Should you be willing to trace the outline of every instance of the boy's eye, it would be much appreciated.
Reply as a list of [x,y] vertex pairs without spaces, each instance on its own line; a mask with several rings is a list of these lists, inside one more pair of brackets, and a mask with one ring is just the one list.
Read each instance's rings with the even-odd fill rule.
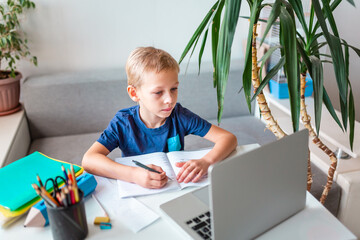
[[177,88],[172,88],[171,91],[177,91],[178,88],[176,87]]
[[162,93],[162,91],[157,91],[159,92],[155,92],[153,93],[158,95]]

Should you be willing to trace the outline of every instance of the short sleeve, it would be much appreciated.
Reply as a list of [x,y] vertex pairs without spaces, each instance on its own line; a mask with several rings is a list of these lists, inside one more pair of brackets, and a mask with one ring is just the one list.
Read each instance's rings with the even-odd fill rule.
[[211,123],[210,123],[196,114],[192,112],[186,108],[182,107],[179,103],[178,112],[178,118],[180,119],[181,123],[186,131],[186,135],[191,134],[197,135],[201,137],[203,137],[207,134],[211,127]]
[[119,146],[120,140],[119,142],[119,137],[120,133],[119,132],[119,128],[117,125],[116,121],[116,117],[115,116],[101,135],[97,141],[107,148],[110,152]]

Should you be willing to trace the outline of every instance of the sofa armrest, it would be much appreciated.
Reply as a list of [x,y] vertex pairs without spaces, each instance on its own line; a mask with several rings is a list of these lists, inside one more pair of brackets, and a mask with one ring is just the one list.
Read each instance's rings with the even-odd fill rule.
[[31,143],[29,129],[24,109],[18,112],[7,116],[2,116],[0,119],[0,125],[2,126],[2,130],[0,133],[0,167],[7,165],[12,162],[25,156]]

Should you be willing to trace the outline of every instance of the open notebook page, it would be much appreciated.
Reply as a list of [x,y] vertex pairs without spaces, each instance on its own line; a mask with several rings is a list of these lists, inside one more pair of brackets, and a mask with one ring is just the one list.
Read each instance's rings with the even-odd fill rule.
[[[159,166],[165,171],[167,176],[168,176],[169,180],[167,184],[163,188],[159,189],[151,189],[145,188],[133,183],[126,182],[121,180],[117,180],[120,198],[139,196],[154,194],[174,189],[179,189],[180,187],[177,181],[176,182],[176,176],[167,158],[165,153],[159,152],[154,153],[130,157],[116,158],[115,161],[121,164],[129,166],[133,166],[138,167],[131,160],[136,160],[140,162],[145,165],[152,164]],[[169,179],[175,179],[174,181]]]
[[[167,153],[167,156],[169,160],[176,177],[179,172],[181,168],[177,167],[176,167],[175,163],[178,162],[185,162],[189,160],[195,159],[199,159],[201,158],[208,153],[211,149],[204,149],[206,150],[188,151],[175,151]],[[191,182],[187,183],[180,183],[180,187],[183,188],[193,186],[203,186],[208,184],[208,178],[206,173],[199,181],[195,183]]]

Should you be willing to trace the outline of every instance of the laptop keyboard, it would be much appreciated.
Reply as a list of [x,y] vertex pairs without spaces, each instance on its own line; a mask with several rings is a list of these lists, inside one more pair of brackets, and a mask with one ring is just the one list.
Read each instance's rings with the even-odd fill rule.
[[211,227],[210,212],[208,211],[198,216],[187,221],[186,222],[187,226],[188,226],[196,232],[200,236],[204,239],[211,239]]

